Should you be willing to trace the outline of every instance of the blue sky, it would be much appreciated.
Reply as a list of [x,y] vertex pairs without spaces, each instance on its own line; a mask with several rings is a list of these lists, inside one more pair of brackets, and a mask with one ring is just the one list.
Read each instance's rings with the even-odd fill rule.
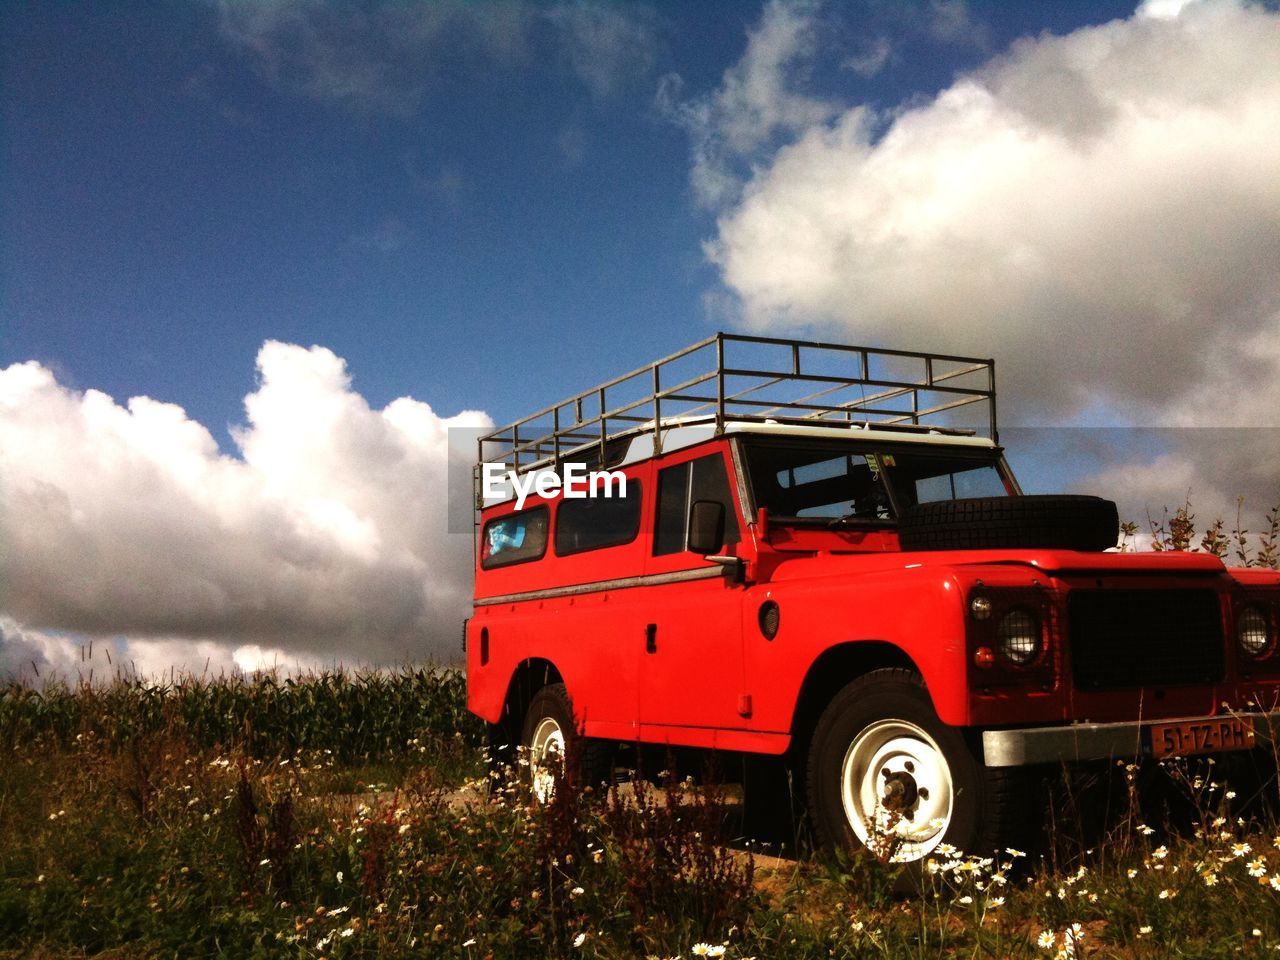
[[78,646],[90,642],[143,669],[451,657],[472,590],[470,538],[447,533],[445,485],[451,428],[507,421],[725,328],[996,358],[1003,434],[1027,492],[1100,492],[1139,522],[1191,499],[1200,518],[1241,516],[1255,536],[1280,490],[1280,6],[1271,0],[1133,0],[1129,3],[840,0],[668,3],[358,0],[177,0],[147,3],[3,3],[0,17],[0,672],[83,668]]
[[[656,105],[660,79],[678,73],[687,96],[708,92],[743,54],[748,31],[761,16],[755,3],[703,3],[613,8],[638,24],[645,51],[612,65],[607,89],[597,89],[574,68],[553,25],[529,26],[516,54],[465,41],[471,24],[422,47],[421,75],[387,81],[386,105],[308,93],[264,75],[252,52],[228,37],[224,11],[213,4],[8,4],[4,11],[3,307],[6,317],[0,364],[38,358],[70,385],[99,388],[118,398],[142,394],[178,403],[226,444],[225,424],[240,422],[257,349],[266,338],[326,345],[349,361],[359,388],[376,406],[408,393],[444,412],[481,407],[500,420],[694,340],[725,321],[707,313],[702,296],[719,282],[700,245],[714,233],[714,216],[690,195],[688,135]],[[888,107],[933,93],[1017,37],[1126,16],[1132,7],[1117,3],[975,4],[965,10],[973,34],[937,40],[915,20],[938,15],[923,3],[911,17],[875,3],[831,6],[822,12],[826,43],[806,85],[836,99]],[[895,61],[871,78],[840,65],[867,38],[881,35],[896,43]]]

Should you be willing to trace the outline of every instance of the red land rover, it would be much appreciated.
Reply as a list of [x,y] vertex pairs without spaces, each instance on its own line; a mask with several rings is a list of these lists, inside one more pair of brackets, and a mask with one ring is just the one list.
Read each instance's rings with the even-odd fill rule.
[[[494,744],[524,744],[540,791],[553,757],[579,756],[584,777],[603,776],[601,761],[615,744],[657,744],[786,757],[820,841],[839,847],[889,841],[899,861],[919,860],[944,841],[970,852],[995,847],[1026,808],[1023,776],[1037,765],[1115,758],[1246,751],[1265,763],[1280,712],[1280,573],[1227,567],[1210,554],[1118,552],[1115,504],[1094,497],[1023,497],[996,438],[994,365],[988,360],[721,334],[484,436],[480,444],[475,611],[465,630],[470,709],[490,724]],[[554,492],[555,481],[576,469],[613,471],[613,496],[570,498]],[[511,472],[504,491],[485,499],[480,479],[486,462]],[[531,491],[518,509],[514,486]]]

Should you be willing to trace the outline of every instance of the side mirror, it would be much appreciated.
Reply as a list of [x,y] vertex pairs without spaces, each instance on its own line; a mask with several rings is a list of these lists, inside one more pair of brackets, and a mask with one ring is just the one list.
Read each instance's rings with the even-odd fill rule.
[[705,556],[716,552],[722,546],[725,536],[725,508],[722,503],[706,500],[699,500],[692,503],[689,518],[686,543],[688,550]]

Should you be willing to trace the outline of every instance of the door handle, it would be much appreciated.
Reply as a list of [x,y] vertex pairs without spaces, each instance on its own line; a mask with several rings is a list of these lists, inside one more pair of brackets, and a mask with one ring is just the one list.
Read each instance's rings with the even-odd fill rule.
[[645,649],[647,654],[654,654],[657,650],[656,640],[657,628],[657,624],[650,623],[646,625],[645,632]]

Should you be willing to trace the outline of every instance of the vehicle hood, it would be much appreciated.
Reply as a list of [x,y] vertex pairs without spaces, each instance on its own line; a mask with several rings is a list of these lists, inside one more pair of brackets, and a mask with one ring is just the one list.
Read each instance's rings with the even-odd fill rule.
[[1169,575],[1220,575],[1227,569],[1220,559],[1208,554],[1168,552],[1120,553],[1091,553],[1061,550],[968,550],[864,553],[824,552],[788,560],[778,567],[773,579],[784,580],[808,577],[863,575],[897,570],[914,571],[1014,565],[1039,570],[1049,575],[1089,572],[1131,574],[1145,573]]

